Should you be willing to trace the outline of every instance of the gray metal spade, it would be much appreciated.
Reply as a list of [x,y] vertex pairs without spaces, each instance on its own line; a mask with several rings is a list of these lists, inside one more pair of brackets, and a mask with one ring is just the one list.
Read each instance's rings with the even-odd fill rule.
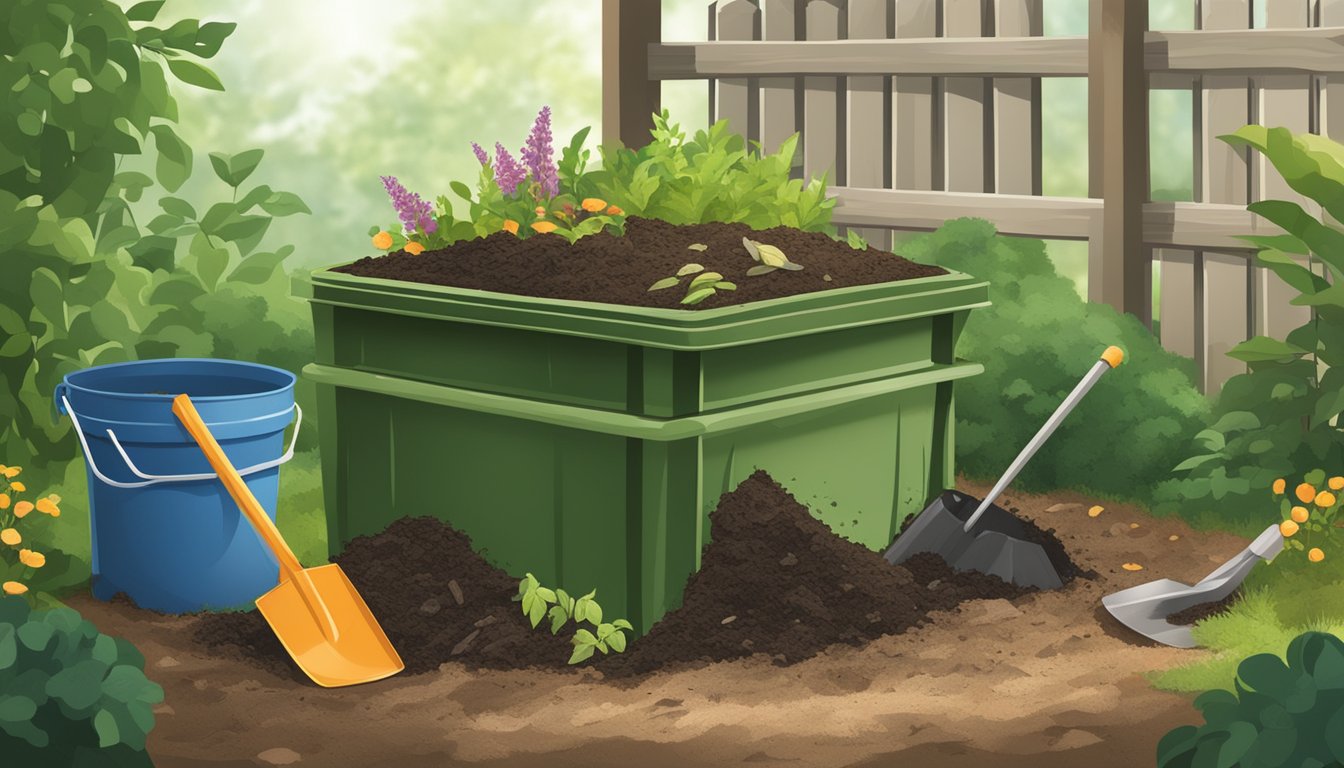
[[920,552],[935,552],[956,570],[973,570],[997,576],[1016,585],[1048,589],[1062,588],[1062,578],[1041,545],[1032,538],[1027,524],[993,503],[1103,375],[1123,362],[1123,353],[1117,346],[1108,348],[1015,459],[983,501],[953,490],[946,491],[918,515],[904,532],[900,533],[884,555],[888,562],[899,565]]
[[1108,612],[1131,629],[1157,642],[1180,648],[1194,648],[1197,644],[1192,635],[1190,626],[1174,625],[1167,620],[1169,616],[1193,606],[1221,600],[1233,592],[1260,560],[1270,560],[1283,550],[1284,540],[1277,525],[1271,525],[1246,548],[1194,585],[1189,585],[1169,579],[1161,579],[1104,596],[1102,602]]

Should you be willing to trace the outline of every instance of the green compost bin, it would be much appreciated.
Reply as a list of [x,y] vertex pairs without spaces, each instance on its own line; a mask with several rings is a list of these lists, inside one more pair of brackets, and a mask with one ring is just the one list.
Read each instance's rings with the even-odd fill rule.
[[314,311],[316,362],[303,369],[318,391],[323,476],[330,547],[335,554],[354,536],[376,533],[403,516],[435,515],[470,535],[478,552],[511,574],[534,573],[542,582],[579,595],[595,587],[606,616],[627,616],[641,633],[678,604],[687,578],[697,570],[718,499],[758,468],[765,469],[837,533],[876,550],[888,546],[903,519],[953,482],[954,381],[982,371],[980,365],[955,359],[955,344],[971,309],[989,305],[987,284],[960,273],[825,291],[714,309],[687,311],[548,299],[362,277],[321,269],[297,284]]

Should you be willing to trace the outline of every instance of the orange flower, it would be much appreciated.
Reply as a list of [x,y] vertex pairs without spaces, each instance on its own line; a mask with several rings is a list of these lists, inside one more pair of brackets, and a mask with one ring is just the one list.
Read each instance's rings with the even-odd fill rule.
[[46,498],[40,499],[36,502],[36,508],[39,512],[54,517],[59,517],[60,511],[58,505],[60,498],[54,494]]
[[1297,486],[1295,490],[1296,497],[1303,503],[1310,503],[1316,498],[1317,492],[1314,486],[1308,483],[1302,483]]
[[11,527],[0,530],[0,542],[10,546],[16,546],[22,542],[22,537],[16,529]]
[[11,478],[15,477],[21,473],[21,468],[16,466],[11,467],[5,467],[3,473],[6,478]]
[[1305,507],[1299,506],[1294,506],[1291,510],[1291,519],[1297,523],[1305,523],[1309,518],[1309,512]]
[[506,219],[503,223],[502,227],[503,231],[509,232],[511,234],[517,234],[519,227],[519,222],[510,219]]
[[1327,491],[1323,491],[1315,497],[1315,504],[1319,507],[1324,509],[1332,506],[1336,503],[1336,499],[1335,495]]
[[14,512],[15,517],[21,519],[31,512],[34,508],[33,503],[25,500],[15,503]]
[[22,493],[26,491],[26,485],[19,481],[15,481],[10,484],[11,490]]
[[606,213],[609,215],[623,215],[624,211],[616,205],[612,205],[607,208]]
[[11,500],[8,494],[0,493],[0,510],[4,510],[10,508]]
[[608,205],[606,201],[598,198],[586,198],[580,203],[583,210],[593,213],[599,212],[605,209]]
[[557,229],[557,225],[548,221],[539,221],[531,224],[532,229],[539,233],[548,233],[553,232]]
[[45,556],[41,553],[28,549],[20,549],[19,554],[20,562],[25,566],[36,569],[43,567],[46,562]]
[[1308,555],[1309,562],[1321,562],[1325,556],[1323,551],[1317,547],[1309,550]]
[[375,248],[382,250],[386,250],[392,247],[393,239],[391,234],[386,231],[380,231],[372,237],[372,243]]
[[1340,476],[1336,476],[1329,479],[1328,484],[1329,488],[1336,491],[1344,490],[1344,477]]
[[535,209],[535,214],[540,217],[546,215],[546,209],[542,206],[537,206]]
[[1275,480],[1272,486],[1272,490],[1275,495],[1280,495],[1284,493],[1286,486],[1286,481],[1282,478]]
[[1291,520],[1286,520],[1281,523],[1279,527],[1282,536],[1286,538],[1293,536],[1300,530],[1299,524]]
[[426,249],[422,244],[415,242],[409,242],[403,247],[405,252],[411,255],[419,255]]
[[7,581],[3,583],[3,591],[9,595],[20,595],[26,593],[28,590],[27,586],[15,581]]

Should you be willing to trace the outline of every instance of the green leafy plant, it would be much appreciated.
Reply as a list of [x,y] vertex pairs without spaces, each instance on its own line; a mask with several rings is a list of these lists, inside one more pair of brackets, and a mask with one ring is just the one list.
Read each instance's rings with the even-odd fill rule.
[[[220,80],[198,60],[213,57],[234,29],[234,24],[185,19],[163,27],[152,24],[164,2],[153,0],[123,10],[109,0],[20,0],[0,6],[0,49],[17,53],[0,57],[0,84],[9,95],[0,129],[0,242],[12,273],[26,277],[0,283],[0,441],[5,457],[53,477],[78,451],[67,420],[52,421],[49,394],[65,374],[87,366],[150,357],[177,356],[241,357],[297,369],[311,356],[311,334],[303,305],[289,296],[288,279],[281,266],[293,247],[261,248],[272,218],[308,212],[297,196],[261,184],[246,186],[262,158],[262,150],[212,154],[209,164],[230,193],[223,199],[202,203],[174,195],[193,174],[195,152],[177,133],[178,108],[169,77],[195,87],[222,90]],[[126,158],[151,153],[153,161],[135,163],[154,174],[123,167]],[[157,215],[142,223],[148,203],[159,191]]]
[[985,372],[956,383],[956,444],[958,469],[973,477],[998,477],[1108,345],[1118,345],[1126,351],[1126,364],[1107,374],[1020,475],[1016,483],[1030,489],[1081,488],[1109,496],[1146,500],[1153,485],[1169,477],[1171,467],[1182,459],[1183,440],[1197,431],[1208,410],[1207,400],[1195,387],[1192,361],[1164,350],[1152,333],[1135,318],[1083,300],[1071,279],[1058,274],[1041,241],[1000,236],[984,220],[964,219],[948,222],[936,232],[916,237],[899,248],[903,256],[968,273],[989,282],[990,306],[971,311],[958,345],[957,355],[985,364]]
[[596,651],[605,654],[611,651],[622,653],[628,644],[624,632],[633,631],[632,625],[625,618],[603,623],[603,611],[595,599],[596,589],[576,599],[561,589],[553,590],[542,586],[530,572],[520,582],[516,600],[521,602],[523,614],[528,617],[534,629],[548,616],[551,620],[550,631],[554,636],[567,624],[572,621],[576,624],[588,623],[592,628],[579,627],[571,639],[574,649],[568,663],[574,665],[590,658]]
[[678,270],[677,275],[656,281],[648,290],[652,292],[677,286],[683,277],[693,277],[687,284],[686,294],[681,303],[685,305],[695,305],[714,295],[720,290],[736,290],[737,284],[724,280],[723,275],[717,272],[707,271],[703,265],[696,263],[688,263]]
[[1274,562],[1319,563],[1325,561],[1327,549],[1333,551],[1338,533],[1336,521],[1344,504],[1344,475],[1327,478],[1325,470],[1315,469],[1305,474],[1290,490],[1288,481],[1283,478],[1273,481],[1272,490],[1274,497],[1279,498],[1280,530],[1285,539],[1285,548],[1305,554],[1302,558],[1275,557]]
[[1193,702],[1206,719],[1204,725],[1178,727],[1164,736],[1157,746],[1157,768],[1221,768],[1228,765],[1244,768],[1276,768],[1280,766],[1330,766],[1344,763],[1344,642],[1328,633],[1308,632],[1294,638],[1287,647],[1286,660],[1272,654],[1256,654],[1240,662],[1234,682],[1235,693],[1224,690],[1209,690]]
[[154,725],[153,706],[163,701],[163,690],[144,676],[144,657],[126,640],[104,635],[71,608],[35,611],[20,597],[0,596],[0,731],[9,736],[4,758],[16,765],[153,765],[143,751],[146,737]]
[[[1227,519],[1254,519],[1257,503],[1253,494],[1302,466],[1337,466],[1344,462],[1344,437],[1335,421],[1344,408],[1344,233],[1326,220],[1311,215],[1297,201],[1267,200],[1249,204],[1248,209],[1284,230],[1281,234],[1243,236],[1244,240],[1260,249],[1256,260],[1299,293],[1290,303],[1311,308],[1311,319],[1281,340],[1259,335],[1235,347],[1227,354],[1248,364],[1249,372],[1229,379],[1221,391],[1208,427],[1195,435],[1195,449],[1175,469],[1179,477],[1159,490],[1168,504],[1213,510]],[[1319,136],[1251,125],[1222,138],[1235,146],[1250,146],[1267,157],[1293,190],[1315,201],[1335,222],[1344,217],[1344,145]],[[1317,274],[1306,263],[1311,254],[1332,279]]]

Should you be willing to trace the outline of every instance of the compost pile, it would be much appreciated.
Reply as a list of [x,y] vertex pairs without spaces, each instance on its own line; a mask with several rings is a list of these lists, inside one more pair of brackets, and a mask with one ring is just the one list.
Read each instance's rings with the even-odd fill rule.
[[[517,594],[518,580],[491,565],[475,552],[468,537],[434,518],[422,517],[399,519],[378,535],[356,537],[334,561],[339,563],[379,621],[411,674],[433,671],[443,662],[458,661],[469,667],[503,669],[537,666],[563,666],[572,650],[567,635],[554,636],[543,627],[534,631],[512,598]],[[277,674],[297,679],[305,679],[259,612],[204,614],[196,631],[197,641],[224,654],[256,663]]]
[[711,517],[711,542],[704,550],[701,569],[688,581],[681,608],[669,613],[625,654],[600,660],[602,672],[615,677],[648,673],[669,664],[726,660],[761,653],[784,666],[807,658],[834,644],[860,645],[887,634],[897,634],[924,623],[932,611],[952,609],[965,600],[980,598],[1017,598],[1032,591],[982,573],[953,571],[938,555],[920,554],[898,567],[887,563],[880,554],[838,536],[763,471],[758,471],[722,499]]
[[[702,309],[838,288],[903,280],[946,274],[941,267],[920,264],[878,249],[858,250],[825,234],[784,227],[756,231],[741,223],[674,225],[658,220],[630,217],[623,237],[604,232],[581,238],[572,244],[556,234],[535,235],[524,241],[504,231],[413,256],[402,252],[361,259],[335,270],[354,275],[543,297],[678,309]],[[652,292],[647,289],[658,280],[672,276],[689,263],[700,264],[738,286],[735,291],[722,291],[694,306],[681,305],[690,277],[683,279],[679,286]],[[804,269],[797,271],[780,270],[750,277],[746,272],[756,264],[742,243],[744,238],[775,246]]]

